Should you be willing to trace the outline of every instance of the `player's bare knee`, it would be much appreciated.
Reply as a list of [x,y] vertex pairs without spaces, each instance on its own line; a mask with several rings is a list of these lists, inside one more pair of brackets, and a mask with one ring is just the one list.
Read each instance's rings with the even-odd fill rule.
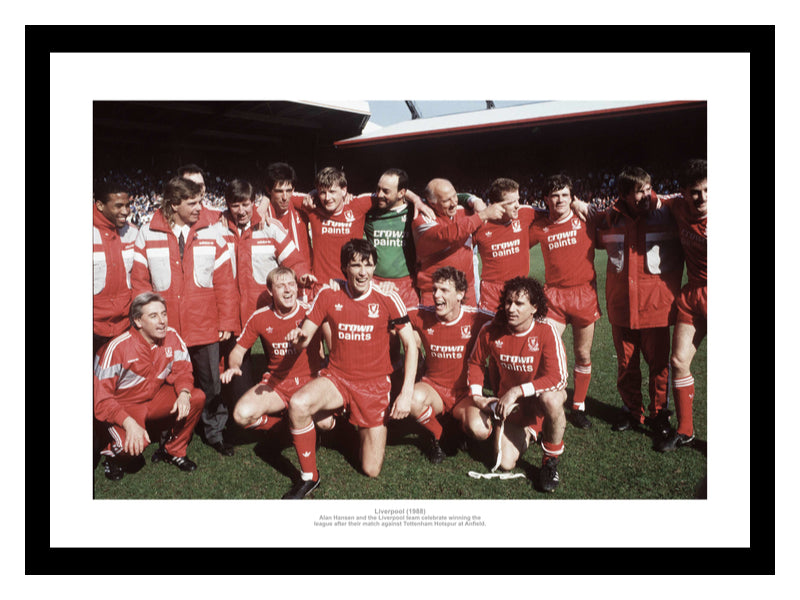
[[248,410],[251,408],[238,403],[235,407],[233,412],[233,416],[234,420],[239,426],[246,427],[250,425],[255,420],[253,414],[252,410]]
[[312,416],[312,411],[313,397],[309,394],[301,390],[292,396],[289,403],[289,414],[291,418],[304,417],[308,417]]
[[479,441],[483,441],[488,440],[491,435],[493,430],[491,426],[484,423],[482,419],[478,418],[474,418],[467,421],[464,425],[464,429],[467,434]]
[[507,456],[507,453],[504,453],[499,466],[503,471],[509,471],[513,470],[516,466],[518,458],[517,456],[510,456],[512,457]]
[[545,392],[540,395],[539,399],[544,409],[547,414],[554,414],[564,410],[564,404],[567,398],[565,392],[561,391],[555,391],[551,392]]
[[689,375],[689,369],[690,365],[688,361],[681,355],[673,352],[670,358],[670,364],[672,368],[674,378],[675,377],[683,377]]
[[376,463],[369,461],[364,461],[362,464],[362,470],[364,474],[368,477],[373,478],[377,478],[380,474],[382,467],[382,463]]

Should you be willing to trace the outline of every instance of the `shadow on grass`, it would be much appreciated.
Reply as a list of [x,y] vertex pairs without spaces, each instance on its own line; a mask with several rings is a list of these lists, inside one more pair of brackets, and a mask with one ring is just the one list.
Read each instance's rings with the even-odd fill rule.
[[253,449],[254,454],[260,459],[270,466],[277,472],[283,475],[292,481],[298,478],[300,474],[298,470],[291,461],[282,454],[285,448],[292,445],[291,438],[285,421],[276,426],[268,432],[248,431],[242,432],[248,434],[262,434],[255,436],[258,438]]

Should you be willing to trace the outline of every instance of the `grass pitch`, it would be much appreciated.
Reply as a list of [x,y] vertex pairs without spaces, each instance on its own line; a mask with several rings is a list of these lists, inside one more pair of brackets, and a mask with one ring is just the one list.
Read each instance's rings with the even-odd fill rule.
[[[358,471],[356,434],[349,426],[340,424],[333,432],[324,433],[317,457],[323,484],[312,494],[315,499],[690,499],[705,496],[707,425],[706,341],[700,345],[692,366],[696,389],[694,404],[695,445],[665,454],[654,451],[652,435],[645,430],[611,431],[611,425],[622,405],[616,389],[616,358],[607,317],[603,316],[596,325],[592,357],[592,379],[585,408],[594,426],[585,432],[567,424],[564,454],[559,466],[561,482],[554,494],[544,495],[532,487],[541,461],[541,448],[535,445],[527,450],[516,468],[527,477],[508,480],[478,480],[467,476],[468,471],[489,472],[495,460],[490,443],[476,444],[467,451],[450,448],[443,464],[433,465],[425,458],[423,429],[410,419],[390,424],[385,461],[380,477],[371,480]],[[268,433],[232,431],[232,437],[237,446],[234,457],[222,457],[194,436],[187,453],[198,465],[198,470],[188,475],[171,466],[149,462],[156,444],[145,450],[146,467],[115,483],[104,478],[102,464],[94,464],[94,498],[100,499],[279,499],[299,474],[297,458],[285,422]],[[598,292],[604,307],[606,253],[598,250],[595,261],[598,278]],[[531,276],[541,280],[545,277],[540,249],[531,249]],[[572,328],[567,328],[564,340],[572,369]],[[647,372],[643,372],[643,389],[647,397]],[[254,355],[263,354],[259,343],[254,349]],[[570,379],[567,392],[571,400],[572,384]]]

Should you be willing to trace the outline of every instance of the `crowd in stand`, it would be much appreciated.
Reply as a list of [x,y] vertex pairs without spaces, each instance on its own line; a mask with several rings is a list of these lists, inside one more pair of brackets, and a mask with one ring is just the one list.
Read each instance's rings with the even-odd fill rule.
[[[140,169],[128,171],[111,170],[95,175],[98,179],[106,181],[123,181],[132,192],[132,210],[131,221],[138,226],[148,222],[153,213],[161,204],[163,187],[172,174],[169,170],[159,175]],[[608,208],[616,197],[615,174],[609,169],[600,169],[571,174],[575,196],[601,209]],[[259,178],[240,173],[220,173],[208,171],[207,189],[204,201],[206,206],[220,210],[225,209],[224,190],[229,181],[242,177],[256,183]],[[520,183],[520,202],[541,209],[546,208],[540,192],[546,177],[544,173],[532,175],[509,175]],[[492,179],[464,176],[452,178],[458,192],[468,192],[485,198]],[[654,171],[653,189],[659,194],[671,194],[678,190],[677,177],[671,168]],[[265,197],[262,190],[256,184],[257,204]]]

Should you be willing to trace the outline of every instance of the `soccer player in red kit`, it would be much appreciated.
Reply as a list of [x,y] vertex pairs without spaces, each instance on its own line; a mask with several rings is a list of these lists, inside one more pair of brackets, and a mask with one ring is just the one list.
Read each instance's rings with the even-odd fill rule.
[[[359,429],[361,470],[369,477],[377,477],[382,467],[387,436],[386,418],[403,419],[409,415],[417,366],[418,351],[404,303],[396,292],[383,292],[372,280],[377,257],[374,246],[364,239],[352,239],[343,246],[340,254],[341,270],[346,280],[343,287],[337,290],[323,286],[301,326],[288,333],[287,339],[300,349],[306,347],[323,322],[330,324],[332,339],[328,366],[292,396],[289,407],[290,426],[301,469],[301,477],[283,497],[289,499],[301,499],[318,487],[320,478],[316,462],[316,435],[313,416],[345,409],[348,413],[350,423]],[[389,413],[392,367],[389,352],[389,340],[393,330],[399,336],[404,346],[405,358],[402,388]]]
[[473,235],[473,240],[477,246],[481,261],[480,288],[480,308],[494,313],[498,310],[500,294],[505,282],[516,277],[527,277],[530,271],[529,236],[529,228],[536,215],[536,211],[530,205],[519,205],[519,185],[516,181],[505,178],[498,178],[491,185],[487,195],[490,205],[498,204],[503,210],[501,217],[484,222]]
[[432,275],[435,270],[444,266],[452,266],[466,274],[468,281],[468,287],[464,302],[472,307],[477,304],[475,291],[473,270],[472,235],[485,221],[501,218],[505,210],[499,205],[490,205],[468,217],[458,203],[458,196],[451,182],[445,179],[437,178],[429,181],[424,193],[426,200],[436,213],[434,218],[421,214],[415,217],[412,229],[418,260],[417,283],[422,305],[432,305]]
[[691,368],[692,361],[707,332],[707,166],[706,160],[696,159],[689,162],[683,172],[679,183],[682,195],[676,198],[662,200],[670,209],[676,221],[685,258],[688,280],[677,299],[677,316],[673,333],[671,357],[673,388],[678,424],[677,430],[671,430],[668,436],[656,442],[656,449],[663,452],[670,451],[691,443],[694,439],[693,415],[692,410],[695,388]]
[[342,277],[338,260],[342,246],[350,239],[363,237],[366,214],[372,207],[372,196],[368,194],[353,197],[348,195],[347,180],[344,172],[333,167],[325,167],[316,175],[314,195],[316,200],[316,208],[310,209],[306,205],[305,210],[310,224],[312,245],[312,271],[321,284]]
[[[533,278],[522,277],[507,281],[501,296],[501,308],[493,320],[482,327],[469,361],[468,380],[472,396],[472,405],[467,408],[467,432],[481,440],[487,439],[493,431],[493,416],[504,422],[499,443],[502,459],[499,466],[506,471],[512,469],[540,430],[543,458],[538,480],[539,490],[553,492],[559,483],[557,466],[564,449],[563,435],[567,424],[563,406],[567,396],[564,391],[568,375],[565,349],[556,328],[545,321],[548,311],[547,299],[541,284]],[[495,390],[499,398],[483,396],[486,361],[499,377]]]
[[290,331],[300,326],[308,311],[309,305],[298,300],[298,283],[295,272],[287,267],[277,267],[267,275],[267,286],[272,297],[272,305],[256,310],[250,317],[230,354],[229,367],[221,376],[221,381],[227,384],[236,376],[242,376],[241,366],[247,352],[260,336],[267,361],[267,368],[260,382],[248,390],[236,403],[233,414],[235,422],[244,428],[267,431],[283,420],[292,394],[313,378],[320,366],[318,354],[299,351],[285,339]]
[[467,280],[465,274],[450,266],[438,269],[433,275],[433,306],[423,306],[409,311],[411,323],[425,353],[425,369],[421,379],[415,384],[410,414],[432,435],[428,458],[435,464],[441,463],[445,455],[440,445],[442,427],[436,416],[451,413],[459,420],[463,415],[463,407],[457,410],[456,406],[471,402],[467,380],[467,362],[479,330],[487,322],[493,318],[493,313],[461,304],[467,289]]
[[602,316],[596,289],[594,230],[591,221],[585,222],[574,213],[571,206],[573,200],[572,183],[568,176],[560,174],[549,177],[545,183],[543,193],[548,212],[538,214],[529,229],[531,246],[540,244],[545,266],[545,290],[548,300],[548,317],[561,336],[568,325],[572,325],[574,362],[573,374],[574,388],[570,417],[572,423],[583,430],[591,427],[591,422],[585,414],[585,401],[591,379],[591,354],[595,323]]

